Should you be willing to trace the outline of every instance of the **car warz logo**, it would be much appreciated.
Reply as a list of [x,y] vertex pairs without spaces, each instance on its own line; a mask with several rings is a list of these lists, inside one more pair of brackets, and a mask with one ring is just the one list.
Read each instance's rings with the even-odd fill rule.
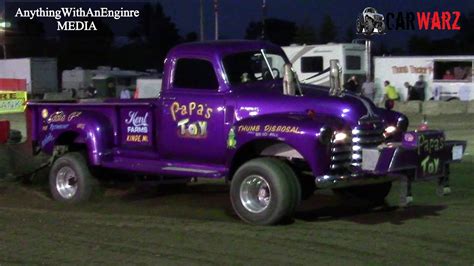
[[363,11],[357,18],[356,27],[357,33],[361,34],[370,35],[375,34],[373,33],[384,34],[386,26],[385,28],[384,16],[378,13],[375,8],[367,7]]
[[427,12],[423,11],[419,12],[389,12],[384,15],[378,13],[376,9],[371,7],[366,7],[358,17],[356,23],[356,29],[358,34],[370,35],[377,34],[383,34],[391,30],[429,30],[433,31],[446,30],[460,30],[461,28],[459,21],[461,14],[459,11],[439,11]]

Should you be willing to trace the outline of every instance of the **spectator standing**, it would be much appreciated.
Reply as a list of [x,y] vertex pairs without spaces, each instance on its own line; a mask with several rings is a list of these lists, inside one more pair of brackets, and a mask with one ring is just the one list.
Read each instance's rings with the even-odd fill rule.
[[420,75],[418,80],[414,85],[415,91],[416,89],[419,99],[419,100],[424,101],[425,99],[425,95],[426,83],[424,80],[424,76],[422,75]]
[[375,86],[374,82],[365,81],[362,85],[361,90],[363,96],[370,99],[373,102],[375,98]]
[[86,94],[87,98],[95,98],[97,94],[97,89],[93,87],[92,83],[91,85],[89,85],[86,89]]
[[420,100],[419,94],[418,93],[414,87],[412,86],[407,82],[405,82],[404,85],[407,88],[408,92],[408,96],[407,101],[418,100]]
[[347,82],[344,86],[344,88],[348,91],[355,93],[358,93],[359,91],[359,84],[356,77],[354,76],[352,76]]
[[122,89],[120,95],[120,99],[131,99],[132,97],[132,96],[129,90],[127,89]]
[[396,100],[397,102],[400,98],[398,93],[395,87],[389,84],[391,83],[387,80],[384,83],[385,86],[384,91],[384,95],[383,100],[385,103],[385,108],[389,110],[393,109],[395,102]]

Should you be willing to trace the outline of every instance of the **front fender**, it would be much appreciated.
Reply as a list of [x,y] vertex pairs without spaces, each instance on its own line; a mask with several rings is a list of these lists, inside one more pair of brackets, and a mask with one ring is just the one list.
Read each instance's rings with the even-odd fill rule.
[[314,174],[319,174],[327,170],[329,163],[329,151],[328,146],[319,141],[319,134],[324,125],[336,130],[343,130],[349,128],[341,118],[325,115],[318,115],[311,117],[305,114],[269,114],[260,116],[250,117],[239,121],[235,123],[229,133],[227,148],[228,146],[227,166],[230,167],[235,156],[250,143],[258,141],[270,141],[284,143],[290,146],[296,150],[310,166]]
[[42,136],[40,143],[41,149],[47,153],[52,153],[55,145],[61,145],[67,136],[68,144],[76,143],[79,144],[86,144],[90,163],[94,165],[99,165],[103,157],[107,155],[113,145],[113,128],[109,119],[101,114],[93,111],[75,111],[73,112],[61,111],[55,113],[63,112],[54,119],[45,119],[42,131]]

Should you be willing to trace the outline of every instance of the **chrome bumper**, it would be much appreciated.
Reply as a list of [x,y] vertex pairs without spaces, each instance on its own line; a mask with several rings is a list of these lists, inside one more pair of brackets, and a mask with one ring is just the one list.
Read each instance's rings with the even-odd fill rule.
[[340,188],[344,187],[364,185],[375,184],[390,182],[394,181],[397,178],[394,176],[384,176],[360,175],[355,174],[351,175],[341,175],[343,176],[336,175],[332,175],[316,176],[315,181],[316,187],[321,189],[336,188]]

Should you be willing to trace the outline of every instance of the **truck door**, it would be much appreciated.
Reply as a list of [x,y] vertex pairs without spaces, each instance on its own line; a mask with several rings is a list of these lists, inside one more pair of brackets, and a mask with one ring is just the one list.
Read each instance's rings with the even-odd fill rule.
[[224,133],[224,112],[223,107],[225,103],[224,94],[219,92],[219,83],[212,63],[206,59],[182,58],[175,63],[173,78],[170,76],[169,87],[162,92],[163,109],[158,136],[159,151],[165,159],[185,161],[199,163],[223,163],[226,149],[226,137]]

